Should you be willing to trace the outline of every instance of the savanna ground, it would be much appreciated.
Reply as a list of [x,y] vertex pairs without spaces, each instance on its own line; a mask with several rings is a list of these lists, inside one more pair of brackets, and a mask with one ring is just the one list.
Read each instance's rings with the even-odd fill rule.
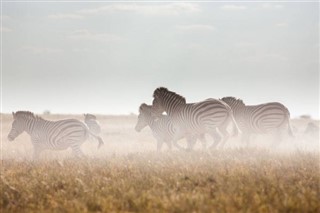
[[[80,160],[72,157],[71,150],[57,152],[49,151],[43,152],[39,161],[33,162],[31,158],[32,154],[32,148],[30,140],[26,133],[22,134],[13,142],[9,142],[6,138],[11,126],[12,115],[2,115],[1,154],[1,197],[0,202],[1,212],[320,212],[319,134],[304,136],[303,132],[310,119],[296,119],[291,121],[295,131],[295,138],[288,138],[274,149],[270,149],[269,137],[256,137],[249,147],[240,143],[238,138],[232,138],[224,149],[210,150],[202,150],[199,143],[194,152],[183,152],[175,150],[168,152],[166,146],[160,154],[155,151],[156,144],[148,127],[140,133],[133,131],[137,116],[97,116],[102,128],[102,136],[106,145],[97,151],[98,142],[90,139],[81,147],[88,157]],[[83,120],[82,115],[42,115],[45,119],[56,120],[66,118],[76,118]],[[212,142],[208,136],[208,143]]]

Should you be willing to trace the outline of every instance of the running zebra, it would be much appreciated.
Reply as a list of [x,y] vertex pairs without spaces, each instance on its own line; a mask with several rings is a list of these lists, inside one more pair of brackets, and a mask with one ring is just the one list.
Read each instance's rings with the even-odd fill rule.
[[282,134],[285,129],[287,129],[289,135],[293,137],[293,135],[289,120],[290,120],[290,114],[287,108],[283,104],[276,102],[267,103],[258,105],[246,105],[241,99],[237,99],[234,97],[225,97],[221,99],[232,108],[234,116],[239,128],[242,132],[242,141],[249,143],[251,134],[255,133],[258,134],[273,134],[275,138],[275,142],[280,142],[282,138]]
[[83,122],[75,119],[69,119],[56,121],[52,121],[46,120],[38,116],[35,116],[32,112],[24,111],[19,111],[15,113],[13,111],[13,121],[11,130],[8,136],[8,140],[12,141],[18,136],[25,131],[31,136],[31,139],[34,149],[33,159],[37,159],[42,151],[46,149],[57,150],[63,150],[71,147],[71,148],[76,156],[82,156],[84,155],[80,148],[80,147],[88,137],[90,135],[96,138],[99,142],[98,149],[103,145],[103,140],[98,136],[97,136],[90,131]]
[[84,120],[85,123],[88,127],[90,131],[96,135],[100,135],[101,131],[101,128],[99,124],[96,119],[96,116],[91,114],[84,114],[85,119]]
[[192,145],[194,139],[197,135],[201,135],[207,133],[213,137],[214,142],[211,148],[215,148],[221,141],[221,137],[217,130],[222,134],[223,138],[221,146],[223,146],[229,137],[229,134],[227,130],[228,125],[232,122],[233,126],[234,135],[238,134],[238,127],[234,120],[231,109],[227,104],[222,101],[214,99],[210,99],[200,102],[187,104],[185,98],[163,87],[160,87],[155,90],[153,94],[153,101],[152,108],[153,114],[159,116],[165,111],[170,118],[176,131],[173,140],[173,144],[181,149],[183,148],[177,144],[177,140],[183,137],[187,138],[189,149]]
[[[152,106],[151,106],[144,103],[139,107],[139,114],[137,123],[135,129],[138,133],[139,132],[145,127],[148,125],[152,131],[153,136],[156,138],[157,142],[157,151],[160,151],[164,142],[165,142],[171,151],[172,146],[171,143],[173,139],[175,132],[173,125],[168,115],[161,115],[158,117],[152,115]],[[206,142],[205,139],[203,135],[199,136],[199,138],[202,143],[203,148],[207,147],[206,146]]]

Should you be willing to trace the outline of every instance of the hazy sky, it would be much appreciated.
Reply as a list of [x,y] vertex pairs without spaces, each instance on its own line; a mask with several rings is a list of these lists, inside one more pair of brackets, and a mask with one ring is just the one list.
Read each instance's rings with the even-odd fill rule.
[[2,111],[30,110],[39,113],[49,109],[52,113],[92,113],[121,114],[136,113],[141,102],[151,103],[153,90],[161,85],[186,97],[188,102],[199,101],[209,97],[216,98],[231,96],[242,98],[246,104],[256,104],[271,101],[280,101],[288,107],[293,117],[303,114],[308,114],[319,118],[319,2],[301,3],[296,2],[260,3],[247,2],[235,3],[225,2],[197,3],[90,3],[43,2],[25,3],[9,1],[2,3],[2,102]]

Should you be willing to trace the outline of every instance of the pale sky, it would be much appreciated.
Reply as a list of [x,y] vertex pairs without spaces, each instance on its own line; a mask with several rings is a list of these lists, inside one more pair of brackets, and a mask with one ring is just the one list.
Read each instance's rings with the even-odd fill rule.
[[194,3],[112,3],[108,2],[96,3],[37,2],[29,3],[6,1],[2,3],[1,30],[2,44],[2,112],[25,110],[41,113],[46,110],[56,113],[86,113],[119,114],[138,113],[139,105],[144,102],[151,104],[153,91],[159,86],[163,86],[184,96],[188,102],[194,102],[209,98],[221,98],[225,96],[233,96],[243,99],[247,105],[267,102],[280,101],[289,108],[293,118],[306,113],[319,119],[319,2],[301,3],[296,2],[260,3],[247,2],[233,3],[228,2]]

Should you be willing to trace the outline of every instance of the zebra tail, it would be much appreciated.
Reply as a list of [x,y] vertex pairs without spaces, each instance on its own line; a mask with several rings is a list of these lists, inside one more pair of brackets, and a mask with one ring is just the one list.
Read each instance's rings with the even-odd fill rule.
[[93,137],[97,139],[99,143],[97,149],[100,149],[102,145],[103,147],[104,143],[104,142],[101,137],[96,135],[89,130],[88,131]]
[[293,133],[292,128],[289,122],[288,123],[288,132],[289,136],[294,137],[295,137]]
[[290,122],[290,114],[288,110],[287,116],[288,130],[288,135],[292,137],[295,137],[293,133],[292,128]]
[[104,143],[101,137],[97,136],[97,138],[99,142],[98,147],[96,148],[100,149],[102,145],[103,147]]

